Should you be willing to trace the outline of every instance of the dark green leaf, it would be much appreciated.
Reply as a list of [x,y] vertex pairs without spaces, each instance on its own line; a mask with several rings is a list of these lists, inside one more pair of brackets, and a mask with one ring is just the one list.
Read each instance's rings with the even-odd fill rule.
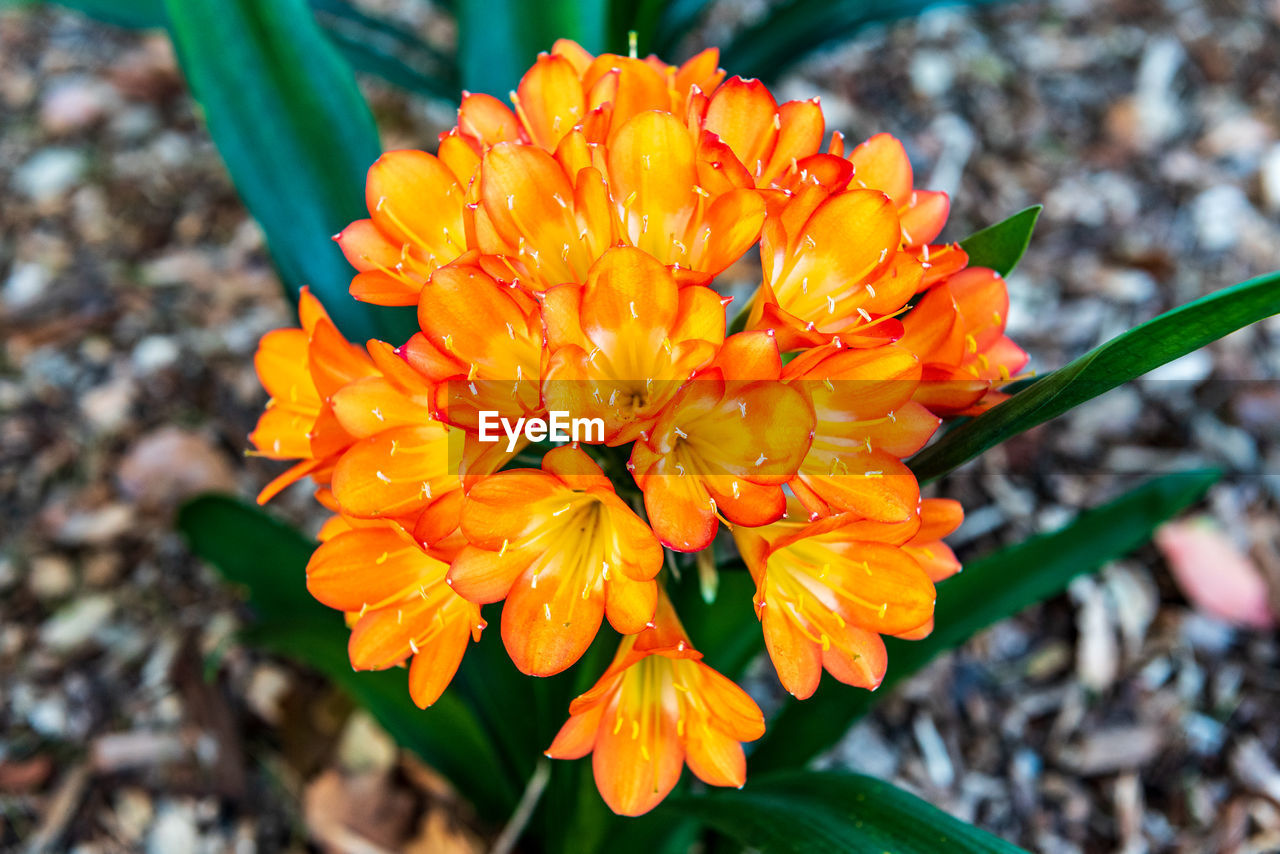
[[482,92],[504,99],[535,60],[539,52],[550,50],[556,38],[574,39],[592,52],[601,51],[608,42],[609,0],[543,0],[537,3],[526,0],[457,0],[456,9],[459,38],[458,60],[463,84],[468,91]]
[[750,779],[743,790],[718,790],[701,795],[670,799],[670,810],[699,818],[746,847],[768,854],[937,854],[1018,854],[1022,849],[948,815],[928,803],[888,783],[865,776],[835,772],[794,772]]
[[380,153],[376,127],[350,70],[320,31],[304,0],[167,0],[170,30],[181,65],[194,95],[203,107],[209,130],[247,207],[261,225],[286,285],[293,295],[305,284],[314,290],[347,336],[359,341],[375,336],[401,342],[414,327],[412,312],[382,309],[353,302],[347,291],[353,272],[330,237],[355,219],[365,217],[364,184],[366,171]]
[[1011,273],[1027,249],[1043,205],[1036,205],[1027,208],[1000,222],[983,229],[960,241],[960,246],[968,253],[970,266],[991,268],[1005,277]]
[[809,759],[838,741],[855,718],[863,715],[888,688],[922,668],[937,655],[960,644],[987,627],[1061,591],[1074,576],[1093,571],[1145,543],[1158,525],[1197,502],[1221,475],[1216,469],[1165,475],[1148,482],[1106,505],[1086,511],[1061,530],[1030,539],[967,564],[964,572],[938,585],[934,632],[924,641],[907,641],[885,638],[889,653],[888,673],[876,693],[841,685],[826,675],[818,692],[807,701],[786,703],[751,758],[753,771],[792,767]]
[[679,43],[701,20],[711,8],[713,0],[667,0],[662,6],[660,18],[656,30],[652,48],[646,47],[642,41],[641,47],[644,52],[653,51],[664,57],[673,55]]
[[[846,38],[867,25],[917,15],[927,8],[943,5],[936,0],[790,0],[772,8],[764,17],[732,38],[722,53],[721,65],[732,74],[774,81],[785,70],[825,46]],[[983,5],[997,0],[969,0],[969,5]]]
[[430,710],[419,710],[409,698],[405,671],[357,672],[350,667],[346,647],[347,631],[339,614],[315,601],[306,590],[305,568],[316,543],[253,506],[225,496],[210,495],[195,499],[180,510],[177,525],[187,539],[193,553],[217,567],[225,578],[247,589],[249,601],[259,619],[243,635],[245,641],[279,653],[326,675],[375,717],[398,743],[411,750],[450,779],[486,819],[504,819],[518,799],[517,777],[504,768],[494,748],[494,738],[483,730],[468,705],[451,689]]
[[390,21],[367,14],[345,0],[309,0],[322,28],[355,70],[375,74],[394,84],[429,97],[456,103],[460,96],[460,85],[453,59],[445,55],[417,36]]
[[911,459],[909,465],[922,483],[938,478],[995,445],[1040,424],[1153,369],[1181,357],[1243,327],[1280,312],[1280,271],[1227,288],[1179,307],[1126,332],[1037,381],[1004,403],[948,432],[944,437]]

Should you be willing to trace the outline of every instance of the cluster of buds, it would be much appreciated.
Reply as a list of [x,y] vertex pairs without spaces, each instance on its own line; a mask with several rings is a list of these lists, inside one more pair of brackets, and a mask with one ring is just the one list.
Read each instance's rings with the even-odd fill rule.
[[[336,238],[356,274],[352,297],[378,305],[416,306],[420,330],[407,341],[348,343],[313,296],[302,293],[299,328],[273,331],[263,338],[255,364],[271,399],[251,439],[262,455],[297,462],[263,491],[260,501],[309,476],[331,517],[308,569],[308,588],[319,601],[348,615],[351,663],[359,670],[408,665],[408,691],[423,708],[438,699],[484,626],[481,607],[501,601],[501,636],[515,666],[530,676],[551,676],[578,662],[606,620],[622,637],[615,659],[594,688],[575,700],[547,755],[573,759],[592,751],[597,787],[613,811],[634,816],[652,808],[673,788],[684,764],[709,785],[742,786],[746,776],[742,744],[764,734],[764,715],[742,689],[704,663],[664,590],[674,554],[708,550],[723,523],[757,586],[754,603],[780,683],[799,699],[813,694],[823,670],[842,683],[874,689],[887,668],[883,635],[920,639],[932,629],[934,583],[960,568],[943,540],[963,515],[955,501],[924,498],[904,459],[923,447],[946,416],[979,412],[1001,399],[997,389],[1027,358],[1004,334],[1008,297],[1000,275],[969,266],[959,245],[935,243],[949,211],[945,194],[916,189],[903,145],[885,133],[853,147],[826,131],[818,100],[778,103],[760,82],[726,77],[712,49],[675,68],[655,59],[592,54],[561,41],[525,74],[509,108],[492,96],[468,94],[437,152],[389,151],[368,171],[368,216]],[[717,276],[758,246],[760,287],[741,308],[720,291]],[[566,416],[575,433],[544,429]]]

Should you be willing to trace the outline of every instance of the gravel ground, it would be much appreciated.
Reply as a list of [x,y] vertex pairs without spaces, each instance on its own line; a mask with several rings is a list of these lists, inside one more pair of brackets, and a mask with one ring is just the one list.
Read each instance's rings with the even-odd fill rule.
[[[249,361],[260,333],[291,321],[254,224],[244,213],[196,116],[164,39],[105,28],[65,12],[0,11],[0,722],[0,847],[107,852],[347,850],[353,832],[383,850],[463,851],[484,849],[431,771],[402,758],[369,721],[313,677],[233,643],[240,604],[171,532],[174,503],[206,487],[252,495],[273,469],[242,454],[262,398]],[[953,192],[952,238],[1039,201],[1047,206],[1030,253],[1012,278],[1011,332],[1045,371],[1167,308],[1280,265],[1280,4],[1258,0],[1054,0],[971,11],[943,11],[865,36],[804,65],[781,85],[786,97],[821,95],[831,124],[857,139],[885,129],[906,140],[924,186]],[[1028,614],[994,628],[899,689],[824,759],[891,779],[1035,852],[1280,852],[1280,681],[1275,633],[1239,630],[1195,610],[1171,579],[1160,553],[1149,547]],[[964,501],[970,517],[956,539],[962,559],[1052,527],[1152,472],[1214,462],[1231,472],[1201,509],[1280,591],[1280,322],[1251,327],[988,454],[942,487]],[[432,145],[440,113],[366,81],[389,146]],[[296,489],[279,503],[295,522],[315,524],[308,497]],[[741,7],[712,19],[705,36],[715,41],[741,16]]]

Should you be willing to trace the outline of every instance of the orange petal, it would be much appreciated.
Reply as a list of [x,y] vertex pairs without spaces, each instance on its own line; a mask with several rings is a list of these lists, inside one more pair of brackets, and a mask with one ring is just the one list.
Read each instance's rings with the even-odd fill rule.
[[344,511],[350,515],[368,517],[406,514],[427,505],[435,494],[443,494],[457,483],[459,442],[451,440],[449,428],[438,422],[429,422],[421,426],[395,428],[361,441],[344,454],[335,467],[332,485],[334,495]]
[[686,753],[685,760],[694,774],[709,785],[741,788],[746,782],[746,764],[744,752],[740,742],[712,727],[689,727],[684,741]]
[[802,700],[809,698],[816,690],[820,681],[822,670],[820,647],[800,631],[785,614],[779,613],[777,603],[768,603],[761,613],[762,625],[768,653],[783,687],[796,698]]
[[516,108],[533,143],[548,151],[554,151],[561,140],[585,115],[584,95],[579,73],[569,59],[560,55],[541,55],[520,81],[516,94]]
[[595,746],[605,706],[601,703],[590,707],[578,714],[571,715],[561,728],[552,743],[544,753],[549,757],[555,759],[578,759],[590,752]]
[[772,154],[777,138],[777,104],[765,85],[757,80],[746,80],[735,76],[726,81],[712,94],[703,127],[719,136],[732,150],[742,164],[754,175],[762,175],[764,161]]
[[[636,738],[628,727],[601,726],[593,754],[593,768],[596,784],[607,805],[617,814],[631,816],[644,814],[659,804],[674,787],[681,773],[684,760],[684,751],[677,734],[674,710],[662,709],[650,723],[654,730]],[[618,701],[616,697],[603,714],[603,722],[614,720]]]
[[396,527],[388,525],[384,527],[355,529],[331,538],[315,551],[307,567],[307,588],[315,598],[330,607],[345,611],[361,611],[367,607],[378,607],[423,583],[438,581],[445,574],[445,565],[427,556],[408,535]]
[[856,147],[850,155],[855,170],[853,179],[854,185],[882,191],[892,199],[897,208],[909,204],[913,185],[912,167],[901,142],[888,133],[879,133]]
[[549,676],[564,671],[579,659],[594,639],[603,620],[604,609],[602,598],[597,593],[583,596],[570,570],[552,564],[544,567],[535,566],[516,581],[507,595],[502,614],[502,635],[505,647],[517,669],[528,675]]
[[423,648],[414,656],[409,668],[408,685],[411,698],[418,707],[425,709],[438,700],[458,670],[471,636],[471,626],[455,619],[455,625],[451,625],[434,637],[429,645]]

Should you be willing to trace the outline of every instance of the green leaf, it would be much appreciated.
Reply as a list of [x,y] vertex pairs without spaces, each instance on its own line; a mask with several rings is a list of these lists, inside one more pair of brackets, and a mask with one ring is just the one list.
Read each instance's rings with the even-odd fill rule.
[[1122,334],[1059,369],[1037,380],[1024,390],[980,416],[959,425],[910,460],[909,465],[922,483],[938,478],[986,450],[1145,373],[1185,355],[1243,327],[1280,312],[1280,271],[1230,287],[1176,308]]
[[309,0],[321,27],[355,70],[377,75],[393,84],[435,99],[456,103],[460,96],[460,85],[452,57],[445,55],[411,32],[390,21],[367,14],[345,0]]
[[[732,38],[722,53],[721,64],[730,74],[776,81],[781,73],[821,48],[846,38],[867,25],[918,15],[927,8],[944,5],[935,0],[805,0],[790,0],[774,7],[761,19]],[[968,0],[967,5],[984,5],[998,0]]]
[[793,772],[749,780],[742,790],[722,789],[696,796],[669,799],[669,810],[697,817],[750,849],[769,854],[923,854],[1017,854],[1024,850],[948,815],[927,802],[888,783],[865,776],[835,772]]
[[525,0],[457,0],[455,5],[459,35],[458,60],[463,84],[467,90],[486,93],[505,100],[507,93],[515,88],[524,72],[533,64],[539,51],[549,51],[556,38],[568,38],[578,42],[589,51],[598,52],[608,43],[609,0],[542,0],[536,3]]
[[875,693],[842,685],[826,675],[817,693],[806,702],[789,701],[775,718],[750,759],[753,772],[791,767],[806,761],[838,741],[856,718],[867,712],[873,703],[896,683],[913,674],[938,655],[957,646],[985,628],[1063,590],[1073,577],[1092,571],[1146,543],[1157,526],[1196,503],[1222,475],[1215,469],[1164,475],[1147,482],[1106,505],[1086,511],[1057,532],[1041,535],[968,563],[962,573],[938,585],[934,632],[924,640],[911,642],[885,637],[889,664],[882,686]]
[[1042,204],[1027,208],[1000,222],[983,229],[960,241],[960,246],[968,253],[970,266],[990,268],[1007,277],[1014,269],[1029,245],[1035,225],[1042,210]]
[[374,716],[397,742],[444,774],[487,820],[504,820],[519,797],[517,778],[505,769],[496,752],[493,737],[482,728],[470,707],[451,689],[428,710],[418,710],[409,697],[405,671],[355,672],[349,662],[346,646],[347,631],[340,614],[316,602],[307,592],[305,569],[316,543],[252,505],[225,496],[207,495],[191,501],[180,509],[177,522],[193,553],[217,567],[226,579],[247,589],[249,602],[259,620],[243,633],[244,641],[284,655],[325,675]]
[[262,227],[287,289],[295,296],[303,285],[310,286],[347,336],[359,341],[375,336],[401,342],[415,326],[412,313],[358,304],[347,293],[353,272],[330,237],[352,221],[367,216],[364,200],[365,173],[380,152],[376,127],[350,70],[321,32],[305,0],[165,0],[171,35],[191,90],[203,108],[208,127],[242,199]]
[[713,5],[712,0],[667,0],[662,6],[658,23],[654,35],[654,45],[647,49],[642,41],[642,50],[647,51],[651,50],[662,56],[673,55],[679,43],[691,30],[697,26]]

